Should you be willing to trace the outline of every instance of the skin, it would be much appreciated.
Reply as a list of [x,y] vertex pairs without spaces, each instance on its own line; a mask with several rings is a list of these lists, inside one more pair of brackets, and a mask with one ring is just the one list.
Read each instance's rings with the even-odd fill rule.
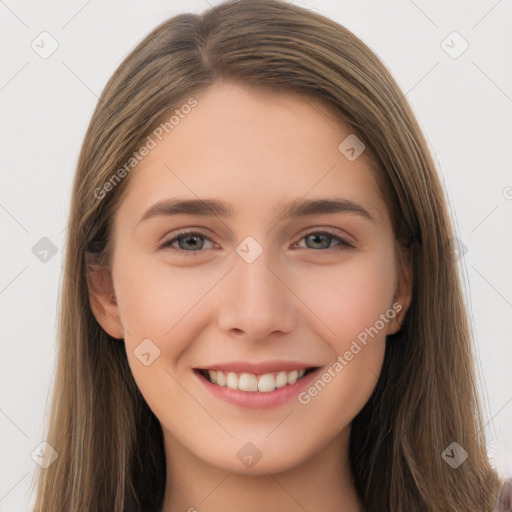
[[[129,364],[140,391],[163,427],[167,467],[167,484],[163,511],[326,511],[355,512],[361,508],[352,480],[348,459],[350,423],[371,396],[382,366],[387,335],[398,331],[411,297],[411,266],[398,273],[391,222],[365,153],[351,162],[337,148],[351,132],[323,106],[297,96],[258,91],[221,80],[197,97],[198,105],[158,144],[130,175],[127,189],[114,218],[114,245],[112,267],[96,274],[98,285],[91,295],[91,306],[98,321],[110,335],[124,341]],[[327,369],[346,352],[357,335],[374,324],[395,302],[403,305],[400,313],[390,320],[320,393],[303,406],[296,398],[269,409],[250,409],[229,404],[211,395],[192,370],[223,361],[301,360]],[[221,199],[233,205],[234,218],[203,217],[187,214],[160,216],[138,223],[146,210],[157,201],[174,197]],[[285,220],[275,214],[273,209],[292,199],[328,198],[334,195],[352,200],[371,211],[373,222],[351,212],[324,214]],[[247,236],[252,236],[264,250],[254,262],[248,263],[234,251]],[[147,367],[133,353],[147,337],[160,349],[160,355]],[[248,441],[255,445],[263,457],[251,467],[246,467],[236,454]],[[183,227],[202,232],[206,238],[195,240],[174,241],[174,250],[159,248],[159,244],[172,240]],[[331,228],[335,236],[323,240],[305,236]],[[356,245],[339,247],[336,235]]]

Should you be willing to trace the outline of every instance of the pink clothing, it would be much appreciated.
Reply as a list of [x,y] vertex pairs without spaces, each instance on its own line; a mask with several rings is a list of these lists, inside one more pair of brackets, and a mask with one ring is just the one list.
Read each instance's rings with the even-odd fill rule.
[[493,512],[512,512],[512,479],[504,479],[502,480]]

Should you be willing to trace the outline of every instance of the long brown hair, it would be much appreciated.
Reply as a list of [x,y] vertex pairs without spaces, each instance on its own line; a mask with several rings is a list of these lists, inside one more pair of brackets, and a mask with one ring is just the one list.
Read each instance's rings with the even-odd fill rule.
[[[413,264],[413,297],[400,332],[388,337],[383,368],[372,397],[353,421],[350,442],[350,460],[356,487],[366,512],[449,512],[490,511],[499,481],[488,461],[476,385],[470,331],[458,274],[452,230],[443,191],[425,140],[408,102],[385,66],[367,46],[346,28],[314,12],[277,0],[243,0],[224,3],[201,14],[180,14],[158,26],[124,59],[101,94],[82,145],[73,188],[60,305],[57,365],[46,440],[59,455],[52,465],[38,471],[35,512],[121,512],[128,509],[156,512],[162,508],[166,478],[163,438],[160,423],[144,401],[131,374],[122,341],[111,338],[97,323],[89,305],[89,263],[110,265],[111,221],[131,175],[126,165],[156,127],[174,111],[221,78],[261,89],[299,94],[306,100],[322,102],[365,143],[377,180],[388,207],[397,245],[410,251]],[[468,453],[468,459],[454,470],[440,455],[454,441]]]

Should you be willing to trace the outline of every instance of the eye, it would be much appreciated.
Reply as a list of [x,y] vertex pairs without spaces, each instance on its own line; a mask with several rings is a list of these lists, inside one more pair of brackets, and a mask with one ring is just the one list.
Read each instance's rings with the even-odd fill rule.
[[[350,248],[354,248],[355,246],[344,239],[338,236],[331,232],[327,231],[316,231],[314,232],[310,232],[300,239],[305,240],[307,245],[308,241],[312,242],[313,246],[314,247],[308,246],[305,248],[311,248],[316,250],[321,249],[331,249],[338,250]],[[340,243],[331,248],[331,241],[336,240]],[[299,247],[299,243],[295,243],[293,247]]]
[[[192,253],[200,252],[204,245],[200,240],[206,240],[214,245],[211,239],[199,232],[191,231],[183,231],[170,240],[164,243],[159,247],[162,249],[172,249],[170,250]],[[175,242],[178,242],[178,248],[174,247]]]
[[[219,247],[208,236],[196,231],[181,231],[174,237],[160,246],[161,249],[168,249],[185,253],[193,253],[190,255],[195,256],[197,252],[201,252],[205,245],[204,241],[208,241],[212,246]],[[329,231],[314,231],[307,234],[299,240],[306,240],[306,248],[315,249],[331,249],[338,250],[350,248],[354,248],[354,245],[342,238]],[[340,242],[332,247],[331,245],[332,240]],[[296,242],[292,248],[298,248],[300,243]],[[312,242],[313,246],[308,245],[308,241]],[[178,247],[174,246],[178,243]]]

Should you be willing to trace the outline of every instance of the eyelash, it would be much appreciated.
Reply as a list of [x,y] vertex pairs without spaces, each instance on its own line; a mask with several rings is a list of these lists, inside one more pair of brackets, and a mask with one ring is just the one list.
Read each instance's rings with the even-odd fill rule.
[[[189,251],[173,247],[171,245],[183,238],[192,237],[199,237],[214,243],[208,236],[196,231],[180,231],[175,237],[168,241],[163,243],[160,247],[160,249],[184,253],[188,256],[196,256],[197,253],[205,251],[201,249]],[[317,251],[339,250],[355,248],[355,246],[332,232],[326,230],[322,231],[312,231],[304,235],[300,240],[305,238],[310,235],[325,235],[340,242],[338,245],[324,249],[309,249]],[[298,244],[295,242],[294,246]]]

